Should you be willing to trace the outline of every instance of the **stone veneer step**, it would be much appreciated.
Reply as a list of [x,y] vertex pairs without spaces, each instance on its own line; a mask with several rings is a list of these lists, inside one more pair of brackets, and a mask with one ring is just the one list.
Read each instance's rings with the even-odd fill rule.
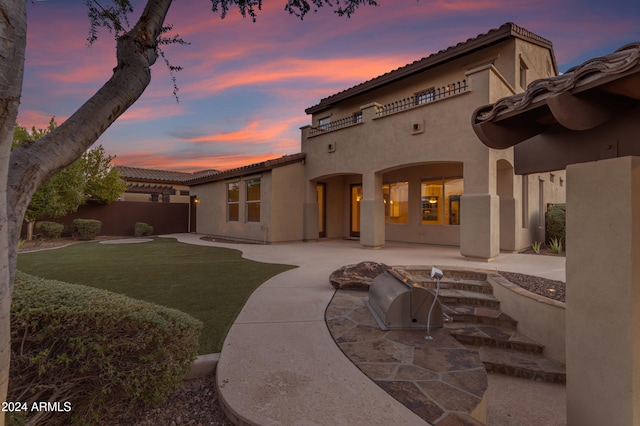
[[540,354],[530,353],[514,350],[485,347],[481,347],[479,350],[480,357],[488,373],[497,373],[517,377],[543,381],[551,383],[566,383],[566,371],[565,366],[558,362],[549,359]]
[[508,315],[499,310],[480,306],[456,305],[442,305],[444,314],[454,322],[460,322],[502,327],[513,330],[517,330],[517,321]]
[[496,348],[517,350],[534,353],[542,354],[544,346],[538,343],[524,335],[512,329],[508,329],[503,327],[490,326],[478,324],[457,323],[448,323],[444,326],[455,339],[464,344],[476,346],[486,346]]
[[447,305],[460,305],[479,306],[491,308],[499,308],[501,302],[492,294],[480,293],[464,290],[441,288],[439,292],[439,299],[442,304]]

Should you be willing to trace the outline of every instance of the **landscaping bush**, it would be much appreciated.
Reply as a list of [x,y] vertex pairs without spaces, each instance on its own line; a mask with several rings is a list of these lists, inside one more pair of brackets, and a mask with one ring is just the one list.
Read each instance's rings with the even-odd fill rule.
[[75,219],[73,222],[73,232],[74,238],[82,240],[90,240],[94,239],[100,231],[102,223],[100,221],[92,219]]
[[94,424],[117,413],[138,408],[142,405],[161,402],[178,387],[196,356],[201,322],[180,311],[132,299],[125,296],[93,288],[34,277],[18,272],[16,277],[11,314],[11,363],[8,401],[22,401],[30,408],[35,401],[58,402],[62,412],[31,411],[9,416],[9,424],[22,424],[26,419],[35,424],[59,425],[66,424]]
[[545,215],[547,238],[550,240],[555,239],[566,246],[566,204],[557,204],[550,207],[547,211]]
[[139,237],[152,235],[153,231],[153,227],[145,223],[141,222],[137,222],[135,225],[135,229],[134,234],[135,237]]
[[64,230],[64,225],[59,223],[47,221],[37,222],[35,226],[36,231],[46,238],[52,239],[59,238]]

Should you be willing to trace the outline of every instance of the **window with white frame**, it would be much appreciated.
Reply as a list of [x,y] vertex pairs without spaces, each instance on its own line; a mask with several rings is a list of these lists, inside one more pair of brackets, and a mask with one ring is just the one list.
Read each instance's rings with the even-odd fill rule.
[[261,178],[251,179],[246,181],[246,218],[247,222],[260,222],[261,194]]

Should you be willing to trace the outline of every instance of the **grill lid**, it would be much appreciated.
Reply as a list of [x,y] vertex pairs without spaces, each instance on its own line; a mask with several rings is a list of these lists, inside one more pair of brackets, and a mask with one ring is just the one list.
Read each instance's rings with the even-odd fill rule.
[[[408,277],[401,274],[395,270],[391,269],[372,280],[369,290],[369,297],[365,302],[376,321],[382,330],[417,328],[426,328],[427,324],[428,312],[434,300],[435,296],[430,290],[423,287]],[[440,302],[436,300],[431,317],[430,328],[443,328],[443,314]]]

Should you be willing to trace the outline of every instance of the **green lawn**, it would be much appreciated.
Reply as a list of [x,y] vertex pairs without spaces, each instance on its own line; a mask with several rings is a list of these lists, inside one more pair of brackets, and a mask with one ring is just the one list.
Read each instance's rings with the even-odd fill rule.
[[223,341],[230,327],[253,290],[272,276],[295,267],[290,265],[263,263],[242,259],[240,250],[184,244],[168,238],[157,238],[152,242],[129,244],[100,244],[96,242],[77,244],[65,248],[29,253],[21,253],[18,257],[18,270],[36,276],[95,287],[123,294],[130,297],[178,309],[191,315],[204,323],[199,350],[200,354],[220,352]]

